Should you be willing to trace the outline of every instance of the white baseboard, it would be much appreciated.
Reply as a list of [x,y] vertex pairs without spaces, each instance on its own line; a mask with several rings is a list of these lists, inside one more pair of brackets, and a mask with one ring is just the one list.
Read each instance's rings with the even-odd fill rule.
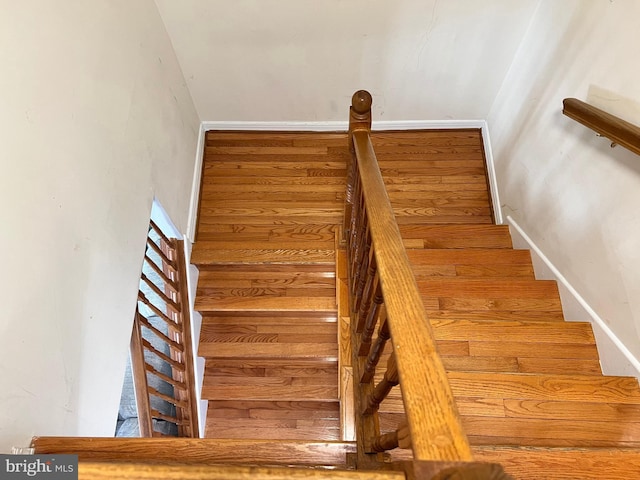
[[[185,234],[184,238],[185,244],[185,259],[187,267],[187,282],[191,323],[192,344],[194,364],[194,371],[196,383],[195,387],[197,400],[202,398],[202,388],[204,379],[205,367],[205,358],[197,356],[202,323],[202,318],[201,314],[195,311],[194,308],[199,271],[195,266],[190,264],[190,259],[192,248],[192,244]],[[198,400],[197,408],[200,438],[204,438],[208,406],[208,401],[204,400]]]
[[501,206],[495,166],[487,122],[483,120],[481,130],[487,170],[487,174],[492,202],[495,224],[503,224],[504,222]]
[[[346,132],[348,128],[348,121],[316,121],[312,122],[300,121],[281,122],[259,121],[202,121],[201,130],[244,131],[301,131],[324,132]],[[483,120],[409,120],[407,121],[372,121],[372,130],[408,130],[431,129],[447,129],[482,128],[487,123]]]
[[609,375],[632,376],[640,379],[640,362],[614,333],[597,313],[578,292],[547,257],[522,228],[511,216],[506,216],[507,222],[510,227],[514,248],[530,249],[536,278],[553,280],[557,281],[566,320],[581,321],[589,321],[592,326],[596,340],[602,368],[604,374]]
[[190,199],[190,203],[187,230],[187,236],[190,241],[194,243],[197,222],[200,188],[204,154],[206,129],[204,125],[207,122],[202,122],[200,127],[197,146],[192,185],[192,189]]

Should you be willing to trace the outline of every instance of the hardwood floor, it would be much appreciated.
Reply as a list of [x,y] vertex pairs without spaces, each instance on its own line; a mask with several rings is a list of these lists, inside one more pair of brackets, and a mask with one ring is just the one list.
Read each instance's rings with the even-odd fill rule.
[[[628,478],[622,466],[620,476],[593,477],[594,465],[607,465],[607,458],[623,458],[634,469],[640,445],[640,392],[636,379],[602,376],[593,331],[588,323],[565,322],[557,288],[554,282],[536,280],[528,251],[514,250],[507,226],[493,225],[492,207],[485,173],[482,140],[479,130],[452,131],[373,132],[372,140],[400,229],[464,425],[478,460],[500,462],[517,478]],[[344,288],[345,268],[335,246],[335,234],[342,222],[346,168],[349,155],[346,133],[208,132],[197,241],[191,260],[201,270],[195,307],[204,315],[199,354],[207,358],[203,396],[210,402],[206,433],[209,438],[312,440],[338,440],[352,436],[353,417],[345,400],[350,395],[348,321]],[[402,395],[397,388],[383,403],[378,417],[382,432],[394,430],[403,418]],[[393,450],[391,458],[407,458],[407,451]]]
[[209,132],[207,136],[198,237],[191,261],[200,269],[195,308],[204,314],[199,354],[207,359],[202,395],[210,402],[205,434],[210,438],[305,440],[336,440],[340,438],[336,288],[335,275],[335,229],[341,224],[345,190],[346,162],[349,156],[346,134],[231,133]]
[[[399,199],[390,193],[392,205],[404,215],[400,228],[449,379],[465,429],[476,454],[482,459],[503,463],[521,478],[588,478],[567,467],[575,462],[570,453],[565,453],[562,468],[555,472],[546,471],[542,477],[528,476],[521,462],[526,462],[526,451],[506,446],[532,449],[532,463],[544,456],[539,447],[548,447],[550,464],[559,461],[558,448],[640,448],[640,391],[635,378],[602,376],[595,340],[589,323],[564,322],[560,300],[555,282],[535,280],[529,252],[513,250],[507,229],[501,226],[475,224],[490,221],[487,215],[477,215],[475,203],[464,211],[477,218],[460,227],[450,214],[443,222],[448,225],[427,225],[424,219],[413,220],[421,211],[409,209],[404,196]],[[397,389],[383,402],[379,415],[381,431],[393,431],[404,419],[401,393]],[[411,194],[424,198],[438,198],[439,192],[454,192],[438,183],[420,182],[424,169],[420,167],[413,173],[404,169],[403,174],[411,178]],[[376,152],[383,163],[386,150],[392,153],[395,134],[386,133],[384,137],[385,150]],[[397,175],[382,175],[392,191],[403,191]],[[391,455],[398,459],[407,457],[406,451],[395,450]],[[456,183],[450,179],[442,179],[448,185]],[[475,178],[473,185],[481,185],[480,178]],[[576,449],[575,458],[584,458]],[[386,362],[387,351],[380,363]]]

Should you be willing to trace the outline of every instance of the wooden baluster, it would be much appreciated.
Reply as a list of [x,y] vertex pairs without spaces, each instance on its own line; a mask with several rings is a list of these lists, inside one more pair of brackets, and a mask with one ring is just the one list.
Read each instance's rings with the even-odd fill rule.
[[169,287],[173,292],[178,292],[178,287],[174,280],[168,277],[166,273],[147,255],[145,254],[144,260],[149,267],[161,278],[165,285]]
[[146,297],[142,291],[138,291],[138,300],[146,306],[151,310],[159,317],[163,319],[167,324],[171,325],[175,323],[174,320],[169,317],[165,313]]
[[393,431],[379,436],[375,438],[371,444],[371,453],[377,453],[386,451],[394,449],[398,447],[398,435],[397,431]]
[[354,202],[352,206],[352,210],[350,224],[350,233],[347,245],[349,290],[350,296],[352,296],[353,289],[352,288],[353,282],[356,248],[359,223],[361,219],[362,215],[361,211],[362,207],[362,197],[360,189],[361,184],[358,176],[355,181],[354,190]]
[[366,263],[367,267],[366,271],[361,274],[361,280],[358,289],[358,295],[359,301],[354,307],[356,322],[356,332],[362,332],[374,298],[374,294],[376,290],[377,278],[377,271],[374,251],[369,246],[369,250]]
[[476,462],[461,462],[415,461],[402,463],[407,477],[417,480],[514,480],[514,478],[506,473],[501,465],[497,464]]
[[185,369],[184,365],[179,361],[175,360],[161,351],[156,349],[149,341],[143,338],[142,343],[146,350],[152,353],[171,365],[173,369],[174,368],[179,370],[184,371]]
[[166,265],[173,272],[175,272],[177,267],[176,268],[175,262],[170,259],[165,253],[160,246],[159,246],[152,240],[149,237],[147,240],[147,246],[157,254],[160,258],[163,263],[163,267]]
[[382,304],[383,304],[383,299],[379,277],[378,275],[374,275],[374,282],[375,287],[371,290],[376,293],[371,295],[372,299],[366,312],[362,312],[365,319],[361,337],[361,342],[358,354],[361,357],[366,357],[368,354],[371,347],[371,340],[376,326],[378,322]]
[[[143,272],[141,275],[141,279],[167,306],[171,310],[175,313],[179,314],[181,309],[180,305],[166,295],[166,293],[156,285],[154,284],[152,280],[147,277]],[[171,323],[175,323],[175,320],[171,322]]]
[[[372,260],[374,261],[374,275],[375,273],[375,257],[373,249],[371,247],[371,237],[369,229],[367,227],[365,234],[361,258],[360,269],[358,276],[358,282],[356,292],[356,299],[358,300],[355,306],[355,312],[357,312],[361,309],[363,301],[371,301],[371,282],[373,278],[371,274],[370,268]],[[366,290],[368,286],[370,290]]]
[[[376,249],[377,266],[383,287],[384,303],[393,336],[395,360],[402,371],[404,404],[407,417],[412,431],[412,448],[416,459],[423,459],[467,461],[472,459],[472,453],[458,414],[445,370],[436,348],[434,335],[426,315],[422,298],[415,279],[376,157],[368,130],[355,130],[352,135],[358,161],[358,171],[363,190],[366,194],[366,206],[373,244]],[[374,412],[395,379],[391,368],[385,375],[385,379],[368,400],[365,408],[359,410],[367,413]],[[438,437],[442,441],[434,442],[433,437]],[[359,384],[362,389],[367,386],[372,384]],[[359,459],[363,458],[359,451]]]
[[383,308],[380,314],[381,321],[376,340],[367,358],[360,381],[362,383],[367,383],[371,382],[374,376],[376,367],[383,352],[387,341],[390,339],[390,334],[389,327],[386,315],[386,310]]
[[381,382],[377,385],[372,393],[367,400],[366,407],[363,412],[363,415],[371,415],[378,410],[380,404],[386,397],[394,386],[398,385],[399,379],[396,361],[394,352],[392,353],[389,358],[384,376]]
[[[358,176],[357,163],[354,155],[350,155],[348,159],[347,172],[347,182],[345,198],[345,206],[343,222],[342,240],[345,242],[349,242],[350,236],[353,207],[357,199],[355,188]],[[352,144],[350,144],[350,145],[352,149]]]
[[377,453],[396,448],[410,449],[411,447],[410,431],[407,422],[402,422],[397,430],[379,436],[374,439],[371,444],[371,451]]
[[359,303],[359,298],[362,292],[358,288],[360,284],[360,278],[366,271],[366,265],[363,272],[363,263],[369,250],[370,249],[371,241],[368,228],[368,218],[363,207],[361,212],[365,212],[362,216],[361,220],[356,227],[356,239],[354,251],[354,257],[352,267],[353,276],[352,285],[352,297],[357,300],[352,306],[352,311],[356,313]]
[[145,317],[138,313],[137,316],[137,320],[141,326],[143,326],[148,329],[157,337],[162,341],[168,344],[172,348],[174,348],[179,351],[184,350],[182,345],[163,333],[162,331],[157,328]]
[[141,325],[139,319],[141,316],[136,307],[130,346],[130,353],[133,382],[139,423],[140,437],[151,437],[153,433],[150,399],[149,398],[149,390],[146,373],[146,365],[145,361]]

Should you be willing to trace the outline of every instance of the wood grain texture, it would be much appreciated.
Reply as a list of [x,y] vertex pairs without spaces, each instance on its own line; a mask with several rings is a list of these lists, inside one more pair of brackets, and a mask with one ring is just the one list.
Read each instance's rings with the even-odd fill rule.
[[593,106],[574,98],[567,98],[563,100],[563,113],[567,116],[588,127],[615,143],[625,147],[634,153],[640,155],[640,127],[633,124]]
[[[633,465],[634,450],[604,448],[637,445],[639,396],[636,380],[601,375],[593,335],[588,323],[565,323],[556,287],[552,283],[535,281],[529,252],[513,249],[507,226],[493,226],[479,131],[375,132],[371,135],[393,213],[376,217],[388,235],[393,216],[420,292],[420,301],[433,329],[434,344],[418,346],[427,356],[440,355],[453,396],[477,460],[502,462],[516,478],[599,478],[603,469],[614,478],[634,478],[630,471],[611,463],[620,459]],[[348,395],[350,381],[331,356],[346,357],[339,365],[348,369],[349,339],[337,333],[347,331],[349,308],[345,289],[346,261],[335,254],[335,237],[342,221],[346,167],[349,156],[345,134],[209,132],[199,228],[200,244],[193,253],[201,268],[198,304],[203,310],[202,349],[212,356],[207,360],[206,387],[211,396],[207,435],[276,438],[343,438],[350,429],[348,408],[339,409],[338,396]],[[395,389],[381,405],[380,426],[389,432],[406,419],[403,397]],[[426,400],[424,394],[411,392],[410,410]],[[387,252],[389,271],[398,274],[395,252]],[[330,355],[325,349],[332,335],[337,339]],[[392,452],[391,458],[412,458],[411,453]],[[398,299],[398,310],[407,313],[405,297]],[[549,446],[548,454],[532,445]],[[597,444],[603,449],[576,449]],[[490,447],[509,444],[523,447]]]
[[300,441],[274,442],[266,440],[226,439],[175,439],[78,437],[34,437],[32,444],[37,454],[78,454],[80,462],[111,462],[115,461],[124,462],[183,463],[209,465],[224,463],[275,464],[344,465],[346,461],[345,454],[355,452],[355,445],[345,442],[310,442]]
[[[353,137],[363,191],[371,193],[365,195],[371,234],[376,250],[377,265],[382,284],[400,376],[405,394],[405,408],[412,431],[413,454],[418,459],[456,460],[472,460],[464,431],[460,425],[444,369],[436,351],[435,341],[428,325],[425,321],[425,313],[394,216],[384,189],[382,177],[378,169],[368,133],[355,131]],[[394,284],[385,289],[386,278],[394,278]],[[414,368],[419,358],[424,368]],[[434,444],[434,437],[439,440]]]
[[305,480],[313,479],[362,480],[402,480],[406,477],[403,472],[389,471],[385,470],[373,471],[327,470],[307,468],[283,467],[215,466],[166,465],[128,464],[80,463],[79,468],[79,478],[90,480],[122,480],[127,479],[154,480],[161,479],[184,480]]
[[640,467],[640,450],[629,448],[625,449],[607,448],[558,448],[500,447],[480,446],[473,449],[476,460],[500,463],[504,467],[505,471],[519,480],[539,480],[543,478],[550,480],[599,480],[603,479],[612,480],[626,480],[637,477]]
[[[196,297],[196,309],[204,314],[199,351],[207,359],[202,397],[211,399],[206,434],[214,437],[280,439],[337,439],[340,433],[337,414],[327,418],[319,416],[323,405],[338,413],[338,340],[335,269],[335,232],[342,219],[346,162],[349,156],[345,134],[207,132],[198,236],[191,261],[201,270]],[[253,408],[231,408],[223,402],[234,402],[238,405],[254,404]],[[316,409],[300,409],[301,402]]]

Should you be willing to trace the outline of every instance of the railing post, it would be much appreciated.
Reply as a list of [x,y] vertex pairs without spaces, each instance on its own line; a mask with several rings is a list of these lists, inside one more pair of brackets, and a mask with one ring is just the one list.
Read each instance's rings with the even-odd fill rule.
[[[356,408],[361,415],[356,420],[359,465],[375,464],[379,459],[374,452],[397,445],[412,448],[415,459],[445,462],[472,462],[472,453],[461,423],[442,361],[438,355],[434,337],[404,245],[371,141],[371,95],[359,90],[353,97],[350,111],[349,136],[352,157],[348,172],[347,200],[345,208],[344,238],[346,242],[349,283],[354,377],[360,381],[354,388]],[[380,403],[399,381],[409,428],[402,429],[402,442],[398,432],[380,435],[377,411]],[[394,351],[383,380],[374,390],[373,379],[375,368],[389,333]],[[374,349],[370,352],[371,335],[378,323],[381,333]],[[382,303],[377,297],[381,294]]]
[[364,129],[370,131],[371,127],[371,115],[372,97],[370,93],[364,90],[358,90],[352,97],[352,103],[350,107],[349,122],[349,146],[352,153],[347,168],[347,182],[345,206],[345,211],[342,230],[343,234],[343,241],[348,240],[348,233],[350,229],[351,214],[354,200],[354,186],[357,173],[352,136],[354,131]]
[[352,103],[350,108],[349,127],[349,131],[350,137],[355,130],[371,130],[371,115],[372,97],[370,93],[364,90],[358,90],[352,97]]
[[506,473],[500,464],[496,464],[479,462],[441,462],[419,461],[410,461],[408,462],[403,462],[405,473],[408,479],[415,480],[515,480],[511,476]]

